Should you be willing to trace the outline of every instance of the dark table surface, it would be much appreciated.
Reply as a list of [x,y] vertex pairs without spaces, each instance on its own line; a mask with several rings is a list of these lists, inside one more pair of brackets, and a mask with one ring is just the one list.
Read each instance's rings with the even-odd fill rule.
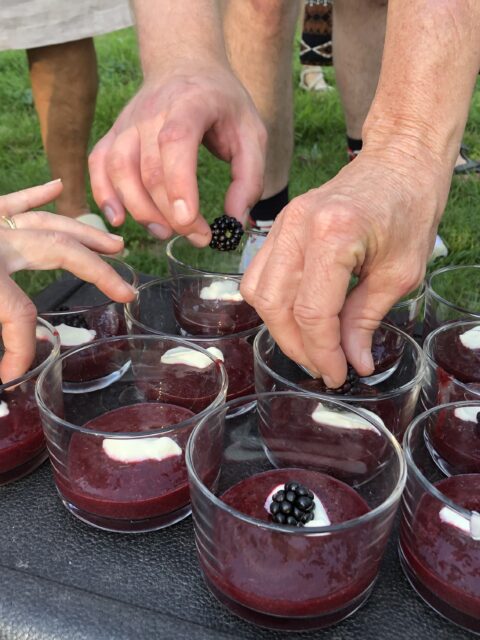
[[[191,518],[157,533],[129,535],[106,533],[89,527],[66,512],[56,492],[48,462],[29,477],[0,489],[0,640],[74,640],[173,639],[218,640],[232,638],[247,640],[276,640],[292,638],[292,634],[264,630],[237,619],[215,600],[204,585],[196,559]],[[399,566],[396,549],[396,536],[392,536],[374,592],[367,604],[349,619],[327,630],[301,634],[300,638],[328,640],[389,640],[417,638],[424,640],[466,640],[475,636],[452,625],[430,610],[410,588]],[[54,284],[36,300],[42,308],[69,302],[73,289],[69,283]],[[79,303],[89,292],[82,286],[73,294]]]

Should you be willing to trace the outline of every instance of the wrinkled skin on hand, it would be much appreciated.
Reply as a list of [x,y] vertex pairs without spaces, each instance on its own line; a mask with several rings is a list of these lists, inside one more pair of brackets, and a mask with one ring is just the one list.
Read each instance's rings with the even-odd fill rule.
[[262,194],[266,141],[266,132],[249,96],[230,70],[221,64],[201,66],[190,61],[184,70],[178,62],[175,70],[149,79],[122,112],[110,131],[98,142],[89,159],[92,188],[95,199],[113,225],[119,225],[125,220],[125,209],[156,236],[165,239],[174,231],[187,236],[196,246],[207,246],[211,236],[209,226],[201,214],[196,174],[198,149],[202,143],[217,157],[231,164],[232,181],[225,197],[225,212],[244,222],[250,208]]
[[[262,249],[252,262],[243,279],[241,290],[247,301],[253,305],[286,355],[323,377],[329,387],[339,387],[346,378],[347,360],[363,376],[372,374],[373,364],[370,350],[373,331],[394,303],[421,283],[434,242],[437,225],[446,201],[450,179],[439,170],[423,168],[422,164],[397,154],[395,158],[362,152],[360,156],[326,184],[292,200],[277,219]],[[359,276],[358,285],[347,294],[351,274]]]

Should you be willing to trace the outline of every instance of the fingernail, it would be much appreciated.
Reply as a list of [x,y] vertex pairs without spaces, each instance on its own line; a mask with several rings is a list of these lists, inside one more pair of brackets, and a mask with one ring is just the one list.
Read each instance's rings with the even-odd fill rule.
[[128,290],[128,292],[133,293],[135,296],[137,293],[137,289],[128,283],[124,281],[123,283],[126,290]]
[[124,238],[121,236],[116,234],[110,233],[109,232],[109,237],[117,241],[124,241]]
[[336,388],[337,384],[336,386],[335,384],[331,378],[327,376],[323,376],[323,380],[325,384],[328,388]]
[[103,212],[107,219],[110,224],[115,224],[116,214],[115,210],[109,205],[105,205],[103,209]]
[[57,178],[57,179],[47,182],[46,185],[53,185],[51,184],[61,183],[62,181],[62,179],[61,178]]
[[182,199],[178,199],[173,202],[173,208],[176,222],[181,225],[187,225],[193,222],[194,218],[189,210],[188,210],[186,202]]
[[201,248],[207,246],[209,242],[209,235],[197,233],[193,233],[186,236],[186,237],[193,245]]
[[372,354],[370,349],[364,349],[361,353],[360,360],[362,367],[370,371],[374,370],[374,366]]
[[158,223],[152,223],[147,226],[148,231],[154,236],[160,239],[164,240],[170,237],[171,231],[166,227]]

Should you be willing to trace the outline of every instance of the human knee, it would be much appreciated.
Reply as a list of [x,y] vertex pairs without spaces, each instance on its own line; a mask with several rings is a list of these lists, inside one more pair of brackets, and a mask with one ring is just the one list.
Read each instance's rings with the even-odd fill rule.
[[255,29],[261,30],[264,37],[269,38],[280,38],[294,30],[299,8],[298,2],[281,0],[240,0],[248,11]]

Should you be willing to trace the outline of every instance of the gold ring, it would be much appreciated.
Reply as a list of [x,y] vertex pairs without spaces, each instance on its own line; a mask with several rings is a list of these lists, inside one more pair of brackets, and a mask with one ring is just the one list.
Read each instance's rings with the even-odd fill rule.
[[2,220],[7,224],[10,229],[14,230],[18,229],[17,228],[15,221],[9,216],[1,216],[1,220]]

